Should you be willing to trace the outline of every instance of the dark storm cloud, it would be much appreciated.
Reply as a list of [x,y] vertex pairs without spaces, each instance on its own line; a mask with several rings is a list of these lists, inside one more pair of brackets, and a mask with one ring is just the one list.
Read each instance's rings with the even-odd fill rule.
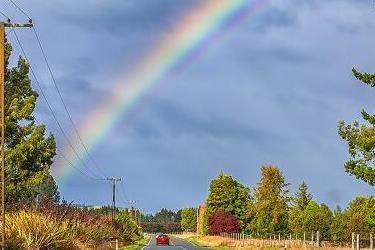
[[[347,147],[337,134],[337,120],[342,119],[350,121],[358,118],[361,107],[373,107],[374,94],[368,87],[357,83],[350,71],[354,65],[362,70],[373,71],[374,59],[369,54],[375,42],[375,20],[372,2],[365,0],[273,0],[262,10],[250,16],[223,37],[209,46],[206,51],[181,73],[158,84],[150,96],[142,98],[129,115],[121,114],[121,122],[96,145],[95,158],[108,174],[123,177],[127,197],[138,200],[138,205],[148,212],[166,206],[173,208],[195,205],[202,202],[207,194],[208,181],[222,169],[250,186],[259,181],[259,165],[272,162],[280,167],[295,190],[302,180],[306,180],[314,197],[319,203],[326,202],[332,207],[339,203],[343,206],[356,195],[374,193],[373,189],[345,173],[343,165],[348,156]],[[132,70],[132,66],[166,33],[176,24],[183,13],[190,10],[198,1],[153,0],[115,1],[53,1],[35,0],[25,2],[23,6],[28,9],[35,19],[60,87],[76,122],[80,121],[105,96],[110,96],[112,85],[118,78]],[[81,181],[82,176],[73,173],[66,181],[59,182],[63,197],[80,203],[105,204],[108,200],[106,187],[90,181]],[[72,130],[46,70],[39,66],[42,83],[58,116],[67,132]],[[39,117],[56,135],[60,146],[64,142],[41,98],[37,108]],[[168,193],[173,199],[162,201],[155,198],[154,190]],[[26,37],[32,54],[40,56],[30,37]],[[336,183],[329,188],[321,183],[332,183],[333,179]],[[43,61],[33,61],[40,66]]]
[[[194,111],[189,111],[182,107],[177,103],[173,103],[166,101],[153,99],[153,101],[149,101],[147,105],[152,108],[146,113],[146,117],[139,117],[140,119],[133,121],[130,125],[135,132],[142,137],[149,137],[162,136],[162,133],[167,136],[180,136],[185,134],[189,134],[198,137],[204,137],[206,136],[224,140],[226,139],[247,140],[258,144],[271,139],[275,139],[277,136],[270,133],[246,126],[235,121],[230,120],[208,114],[198,114]],[[151,118],[153,122],[149,122]]]
[[114,35],[122,35],[126,33],[130,36],[134,34],[130,32],[156,32],[170,28],[175,22],[181,14],[194,5],[196,1],[186,1],[178,2],[171,0],[164,0],[146,1],[118,1],[117,4],[109,5],[104,5],[103,8],[96,8],[95,5],[81,7],[86,11],[77,10],[67,13],[64,11],[59,12],[58,17],[62,20],[67,21],[74,26],[80,27],[90,32],[108,32]]

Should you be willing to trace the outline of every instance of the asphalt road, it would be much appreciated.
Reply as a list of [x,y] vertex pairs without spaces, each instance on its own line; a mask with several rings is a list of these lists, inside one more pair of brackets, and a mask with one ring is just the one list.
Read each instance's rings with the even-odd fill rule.
[[148,244],[141,249],[144,250],[156,250],[154,249],[163,250],[192,250],[205,249],[207,250],[207,248],[201,248],[186,240],[180,239],[181,238],[171,237],[170,240],[170,245],[156,245],[155,235],[151,235],[151,238]]

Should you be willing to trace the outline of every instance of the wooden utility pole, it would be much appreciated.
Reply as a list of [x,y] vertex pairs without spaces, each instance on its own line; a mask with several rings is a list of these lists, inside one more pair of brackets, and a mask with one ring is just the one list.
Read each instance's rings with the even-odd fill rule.
[[129,207],[129,211],[131,219],[135,220],[136,216],[135,215],[134,208],[136,201],[134,200],[128,200]]
[[108,178],[105,180],[112,181],[112,222],[114,222],[116,213],[116,183],[117,181],[121,181],[121,178],[120,178],[110,177],[112,178]]
[[33,27],[32,21],[30,19],[28,23],[24,24],[18,23],[11,23],[9,19],[8,22],[0,22],[0,107],[1,105],[0,112],[0,135],[1,139],[0,151],[1,168],[0,172],[1,178],[1,235],[1,248],[4,250],[5,246],[5,187],[6,189],[5,182],[5,93],[4,89],[5,81],[5,27],[10,27],[14,28],[19,27]]

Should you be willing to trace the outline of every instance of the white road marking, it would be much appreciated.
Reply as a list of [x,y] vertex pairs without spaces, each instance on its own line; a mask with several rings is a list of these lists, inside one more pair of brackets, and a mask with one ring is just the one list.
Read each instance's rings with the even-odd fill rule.
[[175,246],[181,248],[185,250],[189,250],[184,247],[180,246],[179,246]]

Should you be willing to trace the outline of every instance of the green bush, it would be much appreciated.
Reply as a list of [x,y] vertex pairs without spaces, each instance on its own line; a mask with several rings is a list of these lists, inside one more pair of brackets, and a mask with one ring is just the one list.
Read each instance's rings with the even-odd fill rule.
[[124,244],[127,245],[131,244],[141,239],[142,238],[142,234],[141,229],[137,223],[131,218],[130,217],[128,212],[126,211],[122,211],[117,215],[117,219],[116,220],[120,227],[120,234]]

